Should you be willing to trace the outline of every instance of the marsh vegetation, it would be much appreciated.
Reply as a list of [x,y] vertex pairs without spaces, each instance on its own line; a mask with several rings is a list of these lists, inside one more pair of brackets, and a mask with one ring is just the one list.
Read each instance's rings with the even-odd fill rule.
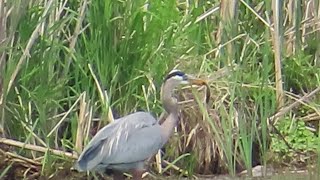
[[148,177],[186,177],[228,174],[234,177],[245,169],[252,176],[252,168],[258,165],[262,167],[262,174],[267,174],[268,168],[316,170],[320,162],[318,158],[320,147],[319,129],[320,111],[320,61],[319,30],[320,4],[318,0],[260,1],[256,0],[186,1],[107,0],[101,1],[79,0],[0,0],[0,160],[0,178],[38,178],[85,177],[69,170],[74,160],[83,147],[97,130],[114,119],[139,110],[151,111],[158,118],[163,111],[159,99],[160,86],[164,75],[175,67],[207,80],[210,86],[211,96],[209,103],[204,103],[205,88],[184,88],[179,95],[182,108],[181,121],[174,135],[158,157],[152,158]]

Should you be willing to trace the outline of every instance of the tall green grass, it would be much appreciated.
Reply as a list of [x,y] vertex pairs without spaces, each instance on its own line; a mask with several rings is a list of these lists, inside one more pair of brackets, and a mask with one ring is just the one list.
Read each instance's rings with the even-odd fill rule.
[[[191,172],[202,173],[201,162],[205,160],[209,164],[218,159],[221,171],[209,170],[217,173],[228,172],[234,176],[241,169],[252,170],[255,148],[259,147],[259,163],[267,165],[269,146],[269,135],[268,118],[278,111],[279,100],[277,94],[300,94],[311,91],[319,86],[318,46],[315,39],[318,35],[316,17],[312,13],[317,12],[319,4],[315,3],[313,8],[304,14],[308,3],[300,1],[287,1],[277,8],[272,7],[271,2],[249,1],[240,1],[236,3],[229,1],[205,1],[201,2],[177,1],[144,1],[140,0],[114,1],[110,0],[100,1],[20,1],[6,2],[5,9],[1,9],[0,18],[6,21],[5,28],[0,29],[5,35],[0,41],[0,55],[1,61],[0,66],[0,98],[1,126],[6,137],[27,143],[59,149],[74,149],[77,133],[80,105],[75,103],[82,93],[86,92],[86,101],[93,117],[102,119],[105,125],[108,121],[108,105],[121,116],[139,110],[150,110],[159,116],[162,110],[159,100],[159,91],[164,75],[175,66],[187,72],[206,78],[214,92],[209,109],[214,109],[218,112],[220,128],[209,112],[203,124],[210,133],[203,140],[212,145],[217,145],[220,151],[212,150],[210,155],[202,156],[201,148],[196,146],[191,154],[176,147],[172,144],[167,146],[168,152],[173,151],[168,157],[180,167]],[[284,26],[280,28],[277,42],[271,40],[274,36],[272,18],[276,12],[281,12],[280,20]],[[109,97],[109,103],[99,96],[99,89],[92,75],[97,77],[99,84]],[[62,135],[58,135],[58,129],[53,129],[58,123],[68,123]],[[25,150],[18,152],[22,155],[35,158],[43,155]],[[44,159],[44,172],[56,159],[50,159],[48,155]],[[222,4],[227,7],[211,13],[211,8]],[[276,50],[278,59],[274,61],[275,43],[285,45]],[[215,72],[227,68],[227,73],[221,78]],[[282,73],[276,72],[275,63],[281,63]],[[282,99],[287,104],[292,101],[287,97]],[[198,122],[190,121],[190,126],[195,127]],[[316,104],[320,101],[317,96],[312,101]],[[283,82],[276,82],[281,75]],[[201,111],[206,114],[207,109],[203,107]],[[275,89],[276,84],[284,87]],[[292,8],[283,8],[293,4]],[[206,16],[201,20],[197,19],[202,16]]]

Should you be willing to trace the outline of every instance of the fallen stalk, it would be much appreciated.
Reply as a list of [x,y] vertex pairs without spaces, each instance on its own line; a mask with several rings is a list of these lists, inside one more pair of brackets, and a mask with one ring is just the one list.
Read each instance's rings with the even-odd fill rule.
[[42,164],[41,163],[37,161],[21,156],[10,152],[6,152],[0,149],[0,152],[5,155],[10,157],[11,158],[17,159],[21,161],[27,162],[28,163],[33,164],[38,166]]
[[14,146],[27,149],[33,151],[35,151],[45,153],[49,151],[50,152],[55,155],[67,157],[72,159],[76,159],[79,157],[75,154],[73,154],[71,153],[58,150],[35,145],[23,143],[18,141],[13,140],[4,138],[0,138],[0,144],[4,144],[12,146]]
[[[10,146],[14,146],[27,149],[33,151],[35,151],[45,153],[48,151],[55,155],[66,157],[73,159],[77,159],[78,157],[78,155],[67,152],[62,151],[58,150],[35,145],[23,143],[15,140],[4,138],[0,138],[0,144],[5,144]],[[171,166],[174,169],[178,171],[184,173],[182,174],[188,175],[188,172],[167,161],[165,160],[163,160],[164,163]],[[20,156],[19,157],[14,155],[11,152],[9,155],[23,160],[27,162],[31,161],[30,159],[24,158]],[[33,161],[29,163],[32,163],[38,165],[36,162]],[[149,173],[148,174],[144,174],[144,176],[148,175]]]
[[268,119],[270,119],[272,123],[272,124],[276,124],[276,122],[279,118],[280,117],[287,113],[288,112],[292,109],[300,105],[304,101],[318,93],[320,91],[320,87],[318,87],[308,94],[307,94],[302,97],[298,99],[294,102],[286,107],[283,108],[277,113]]

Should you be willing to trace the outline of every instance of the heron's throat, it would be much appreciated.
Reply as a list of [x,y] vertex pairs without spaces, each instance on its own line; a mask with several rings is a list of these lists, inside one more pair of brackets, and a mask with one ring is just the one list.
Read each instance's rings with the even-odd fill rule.
[[167,84],[165,83],[162,88],[161,98],[164,109],[166,110],[168,114],[172,114],[177,115],[178,113],[178,105],[177,100],[174,96],[174,91],[173,93],[175,86],[172,84]]
[[165,82],[162,87],[161,92],[161,98],[164,109],[167,111],[168,115],[164,122],[161,124],[162,132],[161,130],[163,141],[163,145],[166,143],[172,134],[174,130],[174,129],[179,121],[178,114],[178,106],[177,99],[173,97],[174,93],[174,88],[179,84],[177,84],[173,82]]

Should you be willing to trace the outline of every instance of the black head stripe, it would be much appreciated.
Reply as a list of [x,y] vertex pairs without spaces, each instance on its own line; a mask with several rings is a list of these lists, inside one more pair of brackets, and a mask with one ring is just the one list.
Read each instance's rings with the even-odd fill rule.
[[171,77],[178,76],[184,77],[185,75],[185,73],[181,71],[175,71],[167,75],[164,81],[165,81],[171,78]]

